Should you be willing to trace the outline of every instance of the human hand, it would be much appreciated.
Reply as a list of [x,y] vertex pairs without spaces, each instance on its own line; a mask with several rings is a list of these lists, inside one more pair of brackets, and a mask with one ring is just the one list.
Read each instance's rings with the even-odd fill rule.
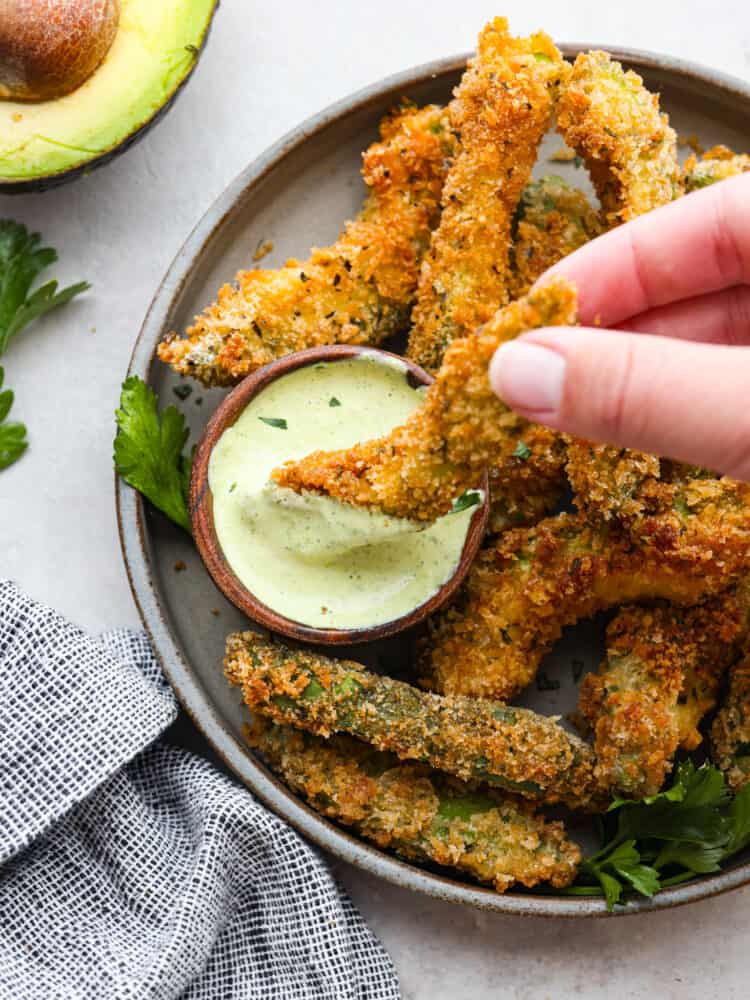
[[489,372],[493,388],[509,406],[528,419],[586,438],[630,447],[707,467],[750,482],[750,174],[744,174],[687,196],[594,240],[548,271],[574,281],[579,291],[579,320],[589,328],[547,328],[528,333],[497,350]]

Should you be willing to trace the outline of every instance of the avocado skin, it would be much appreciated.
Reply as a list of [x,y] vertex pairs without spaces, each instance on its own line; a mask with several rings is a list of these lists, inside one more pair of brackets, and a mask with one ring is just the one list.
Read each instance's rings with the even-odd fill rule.
[[191,67],[170,96],[153,115],[137,129],[124,137],[116,146],[104,153],[80,165],[57,173],[21,180],[0,180],[0,194],[26,194],[34,192],[43,192],[71,182],[107,164],[135,145],[150,129],[166,115],[188,82],[199,62],[209,38],[215,15],[220,5],[220,0],[215,0],[210,17]]

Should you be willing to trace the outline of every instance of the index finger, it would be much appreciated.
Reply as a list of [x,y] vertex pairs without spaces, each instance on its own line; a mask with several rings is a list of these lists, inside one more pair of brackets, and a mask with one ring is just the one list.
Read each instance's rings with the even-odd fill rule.
[[748,173],[718,183],[684,197],[609,232],[584,246],[551,268],[540,282],[552,274],[563,276],[577,284],[579,293],[579,317],[582,323],[613,326],[653,308],[744,283],[750,284],[750,177]]

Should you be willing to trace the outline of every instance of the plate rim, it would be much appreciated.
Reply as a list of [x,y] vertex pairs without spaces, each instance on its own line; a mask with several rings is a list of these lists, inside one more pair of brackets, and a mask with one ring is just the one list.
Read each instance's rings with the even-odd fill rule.
[[[155,653],[184,711],[235,777],[275,813],[311,842],[354,866],[398,886],[449,902],[504,914],[568,918],[609,916],[603,898],[497,892],[424,870],[375,847],[321,816],[293,794],[227,729],[183,655],[168,623],[150,563],[144,503],[141,496],[115,474],[115,502],[120,546],[133,599]],[[148,383],[155,360],[154,347],[163,334],[166,316],[218,231],[244,197],[302,143],[347,116],[384,100],[389,92],[422,84],[431,78],[461,71],[471,52],[430,61],[387,76],[356,91],[303,121],[276,141],[245,167],[204,212],[181,246],[155,292],[134,345],[126,375],[137,374]],[[641,49],[572,42],[557,44],[565,56],[603,47],[618,61],[659,72],[664,70],[750,101],[750,82],[694,62]],[[731,869],[660,891],[651,901],[639,897],[628,901],[615,915],[650,912],[712,897],[750,883],[750,861]]]

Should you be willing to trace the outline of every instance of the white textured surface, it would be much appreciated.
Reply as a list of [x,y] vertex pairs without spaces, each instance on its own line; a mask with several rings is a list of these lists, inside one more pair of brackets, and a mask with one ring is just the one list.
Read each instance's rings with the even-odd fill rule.
[[[111,465],[112,413],[134,339],[158,281],[193,224],[239,170],[285,131],[334,100],[389,73],[471,47],[478,28],[491,15],[505,12],[518,32],[543,27],[560,40],[583,40],[663,51],[750,78],[750,21],[745,0],[730,0],[711,6],[696,0],[632,0],[627,4],[569,0],[565,2],[507,3],[394,0],[355,4],[287,0],[285,4],[223,0],[207,49],[191,83],[167,118],[136,148],[82,182],[42,195],[0,198],[0,211],[39,229],[63,257],[55,272],[63,280],[89,279],[95,288],[83,299],[21,336],[4,360],[8,384],[16,390],[15,416],[29,424],[32,446],[22,461],[0,475],[0,571],[84,626],[96,630],[138,623],[120,557],[114,511]],[[339,866],[344,881],[394,956],[407,998],[514,998],[530,1000],[600,997],[723,1000],[746,997],[746,924],[750,911],[750,888],[681,910],[596,922],[566,922],[490,916],[416,897]]]

